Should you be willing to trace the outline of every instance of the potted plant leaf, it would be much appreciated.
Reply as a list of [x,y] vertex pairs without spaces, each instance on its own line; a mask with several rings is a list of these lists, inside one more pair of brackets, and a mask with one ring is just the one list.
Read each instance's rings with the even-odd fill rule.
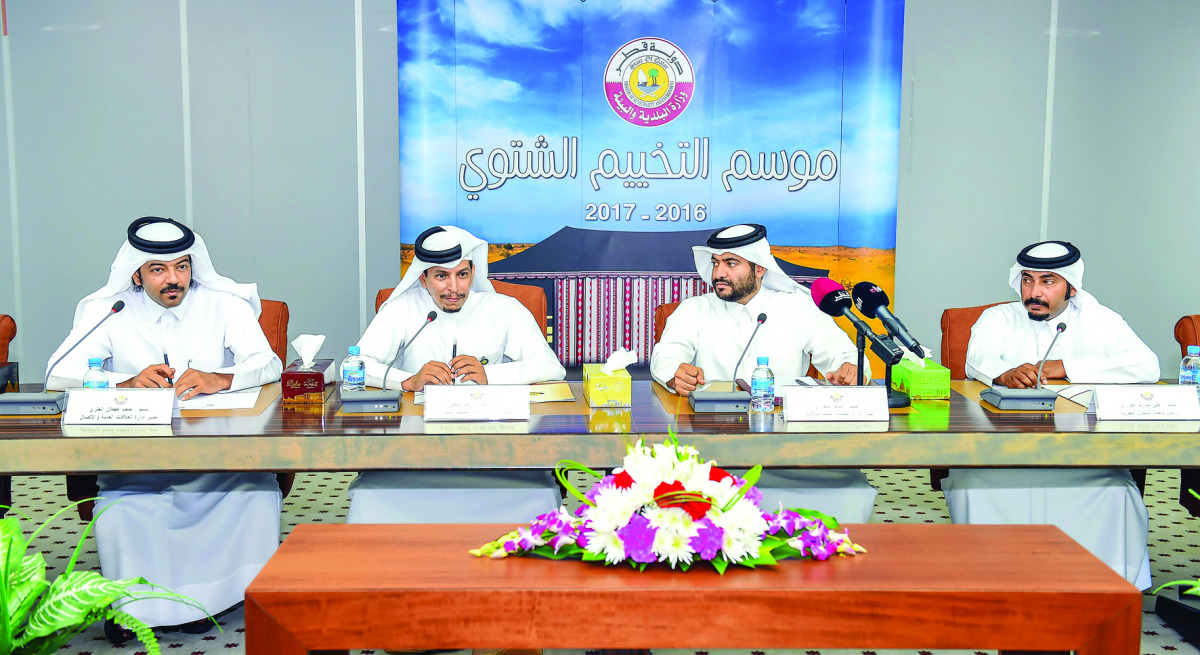
[[95,519],[87,524],[63,573],[52,581],[48,581],[45,559],[41,552],[29,552],[31,543],[50,522],[79,503],[73,503],[55,513],[26,540],[17,516],[0,517],[0,655],[36,655],[53,653],[95,622],[110,619],[131,630],[145,646],[149,655],[157,655],[160,651],[153,629],[119,608],[126,603],[142,598],[170,598],[200,609],[195,600],[168,591],[141,578],[112,581],[93,571],[75,571],[75,565]]

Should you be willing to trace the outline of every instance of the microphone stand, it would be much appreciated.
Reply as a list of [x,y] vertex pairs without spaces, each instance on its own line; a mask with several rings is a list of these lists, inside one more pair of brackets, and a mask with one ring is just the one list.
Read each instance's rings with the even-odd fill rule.
[[[911,406],[911,398],[908,393],[892,388],[892,373],[893,365],[885,362],[885,386],[887,390],[888,404],[889,408],[899,408]],[[886,331],[889,337],[895,339],[898,335],[890,329]]]
[[861,387],[864,383],[864,368],[865,360],[866,338],[865,332],[860,328],[856,328],[857,365],[857,385]]

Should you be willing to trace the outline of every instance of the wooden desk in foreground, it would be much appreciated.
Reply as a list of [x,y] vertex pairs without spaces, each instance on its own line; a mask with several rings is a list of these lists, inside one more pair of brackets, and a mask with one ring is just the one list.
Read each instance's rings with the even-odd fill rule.
[[[534,404],[529,422],[426,423],[407,393],[400,414],[342,415],[337,393],[324,405],[292,408],[273,401],[263,411],[195,412],[174,420],[166,434],[135,435],[119,426],[87,436],[64,436],[59,417],[0,417],[0,474],[171,471],[296,471],[402,469],[551,468],[563,458],[606,469],[620,464],[628,434],[638,434],[650,441],[662,441],[672,425],[683,441],[697,447],[705,458],[730,466],[865,468],[1024,467],[1033,466],[1200,467],[1200,422],[1128,422],[1103,424],[1077,406],[1056,412],[999,412],[977,401],[979,382],[953,382],[950,400],[915,402],[913,407],[893,411],[884,432],[857,425],[787,422],[781,414],[692,414],[685,401],[644,381],[633,382],[633,407],[624,409],[588,408],[583,402]],[[580,383],[571,382],[577,400],[583,397]]]
[[291,655],[313,650],[362,648],[723,648],[913,648],[1075,651],[1081,655],[1135,655],[1139,651],[1141,598],[1137,590],[1053,526],[1004,526],[873,524],[849,526],[851,535],[871,552],[864,556],[816,561],[791,561],[756,570],[734,568],[721,577],[705,565],[686,573],[654,569],[639,573],[629,568],[531,558],[477,559],[465,552],[511,529],[506,525],[298,525],[245,592],[247,655]]

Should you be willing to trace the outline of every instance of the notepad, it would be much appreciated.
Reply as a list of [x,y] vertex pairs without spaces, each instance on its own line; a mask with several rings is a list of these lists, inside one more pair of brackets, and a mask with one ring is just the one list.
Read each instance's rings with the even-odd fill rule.
[[176,399],[176,410],[217,410],[250,409],[256,405],[262,387],[254,387],[237,391],[224,391],[213,394],[200,394],[188,400]]
[[[564,381],[555,382],[537,383],[530,385],[530,404],[552,402],[574,402],[575,399],[568,383]],[[425,401],[425,396],[423,392],[414,392],[413,403],[417,405],[423,405]]]

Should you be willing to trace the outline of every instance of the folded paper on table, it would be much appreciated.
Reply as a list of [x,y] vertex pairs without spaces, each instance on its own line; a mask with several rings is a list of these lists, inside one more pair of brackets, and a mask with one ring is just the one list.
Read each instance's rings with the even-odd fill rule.
[[253,387],[237,391],[224,391],[212,394],[201,394],[187,400],[176,399],[176,411],[183,410],[215,410],[248,409],[253,408],[256,404],[262,387]]

